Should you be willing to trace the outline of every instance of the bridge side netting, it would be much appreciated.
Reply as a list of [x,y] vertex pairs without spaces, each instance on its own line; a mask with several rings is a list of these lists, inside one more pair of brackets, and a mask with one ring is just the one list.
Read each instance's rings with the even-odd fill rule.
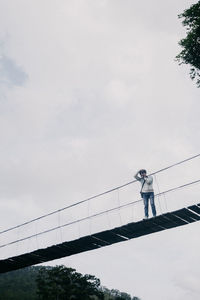
[[[13,226],[10,230],[2,229],[0,235],[0,259],[14,256],[33,251],[37,249],[43,248],[66,241],[70,241],[84,236],[89,235],[126,224],[132,222],[136,222],[142,219],[144,215],[143,201],[140,197],[140,183],[134,181],[129,183],[88,199],[81,200],[77,203],[70,203],[69,199],[66,208],[53,212],[47,213],[47,215],[39,217],[34,220],[25,222],[25,224]],[[200,164],[199,155],[193,159],[189,159],[180,164],[176,164],[169,168],[165,168],[153,175],[154,181],[155,199],[157,214],[162,214],[168,212],[200,202],[199,191],[200,184],[199,171]],[[150,215],[151,217],[151,210],[149,206]]]

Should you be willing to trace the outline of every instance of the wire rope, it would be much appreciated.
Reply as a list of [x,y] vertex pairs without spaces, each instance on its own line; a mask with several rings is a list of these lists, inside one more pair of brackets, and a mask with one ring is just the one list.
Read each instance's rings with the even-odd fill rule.
[[[24,226],[33,222],[52,215],[54,214],[73,207],[86,202],[88,201],[104,195],[123,188],[127,186],[136,182],[137,182],[137,180],[133,180],[129,182],[113,188],[104,192],[100,193],[85,199],[62,208],[51,212],[40,216],[36,218],[30,220],[21,224],[11,227],[2,231],[0,231],[0,234],[6,233],[7,232],[18,228]],[[199,154],[193,156],[178,162],[161,169],[150,174],[148,175],[154,175],[159,173],[176,166],[191,160],[196,158],[200,156],[200,152]]]
[[[57,226],[41,232],[37,233],[37,236],[56,230],[60,228],[61,228],[75,224],[88,219],[88,217],[87,217],[80,219],[64,224],[60,226]],[[108,210],[97,213],[89,217],[89,218],[93,218],[107,213],[112,211],[126,207],[131,205],[135,205],[137,203],[142,201],[142,199],[134,201],[133,201],[126,204],[119,206],[121,207],[116,207]],[[194,184],[200,183],[200,179],[197,180],[174,188],[173,188],[157,194],[156,193],[155,197],[169,193],[179,189],[187,187]],[[0,248],[6,247],[6,246],[14,244],[32,238],[36,236],[34,233],[33,235],[7,243],[7,244],[0,245]]]

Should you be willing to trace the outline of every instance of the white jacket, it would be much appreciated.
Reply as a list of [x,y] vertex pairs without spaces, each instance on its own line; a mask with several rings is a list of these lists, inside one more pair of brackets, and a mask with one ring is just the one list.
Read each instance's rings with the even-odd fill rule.
[[[150,175],[144,178],[142,178],[138,176],[139,172],[137,172],[135,176],[134,176],[136,180],[140,181],[140,182],[142,186],[142,188],[141,192],[143,193],[154,192],[153,187],[153,177]],[[145,181],[145,183],[143,182]],[[143,184],[144,183],[144,186]]]

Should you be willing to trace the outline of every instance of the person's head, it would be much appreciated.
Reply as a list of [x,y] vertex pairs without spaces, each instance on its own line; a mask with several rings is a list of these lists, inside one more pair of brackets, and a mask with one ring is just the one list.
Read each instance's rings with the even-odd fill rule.
[[139,173],[141,176],[142,177],[146,176],[147,175],[147,171],[145,169],[141,169],[139,172]]

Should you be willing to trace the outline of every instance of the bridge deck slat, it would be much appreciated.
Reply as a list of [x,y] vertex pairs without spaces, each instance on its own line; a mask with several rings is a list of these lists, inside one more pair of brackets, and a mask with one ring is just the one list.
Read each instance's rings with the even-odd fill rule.
[[47,254],[48,256],[48,251],[46,254],[44,250],[49,248],[42,248],[44,249],[39,249],[32,252],[31,252],[32,254],[35,258],[36,259],[38,260],[38,263],[42,263],[48,261]]
[[79,253],[84,251],[93,250],[99,248],[97,244],[96,245],[94,244],[93,243],[92,239],[88,239],[90,238],[87,236],[76,240],[68,242],[69,246],[73,248],[73,253],[76,254],[74,253]]
[[185,211],[186,214],[196,221],[199,221],[200,220],[200,216],[191,211],[186,208]]
[[125,225],[121,227],[114,228],[113,231],[114,232],[119,235],[123,236],[130,239],[134,237],[134,236],[133,232],[132,232],[125,227],[127,225]]
[[172,213],[175,215],[190,223],[195,222],[197,220],[199,220],[195,217],[193,217],[194,214],[186,209],[187,208],[183,208],[183,209],[178,210]]
[[49,247],[49,251],[47,252],[48,251],[43,251],[39,254],[41,255],[46,258],[44,259],[47,261],[48,261],[50,257],[51,258],[56,259],[67,256],[68,254],[69,256],[69,252],[66,252],[65,249],[60,246],[59,247],[57,246],[52,246],[54,247]]
[[196,205],[192,205],[194,206],[190,206],[187,208],[193,211],[199,215],[200,215],[200,207]]
[[164,215],[161,215],[153,219],[153,222],[158,225],[161,229],[162,230],[164,230],[169,229],[174,227],[174,223],[170,220],[165,217]]
[[123,237],[119,236],[116,234],[115,233],[113,229],[112,230],[108,230],[103,232],[101,232],[91,235],[98,238],[109,243],[110,244],[111,244],[123,241],[126,240]]
[[140,221],[136,223],[130,223],[124,226],[132,233],[132,238],[140,237],[141,236],[153,233],[158,231],[158,228],[155,228],[155,223],[154,225],[151,221],[151,219],[148,219],[150,220]]
[[181,219],[175,215],[174,216],[173,212],[168,213],[164,214],[164,218],[165,217],[173,222],[171,223],[174,224],[174,227],[180,226],[188,224],[189,223]]

